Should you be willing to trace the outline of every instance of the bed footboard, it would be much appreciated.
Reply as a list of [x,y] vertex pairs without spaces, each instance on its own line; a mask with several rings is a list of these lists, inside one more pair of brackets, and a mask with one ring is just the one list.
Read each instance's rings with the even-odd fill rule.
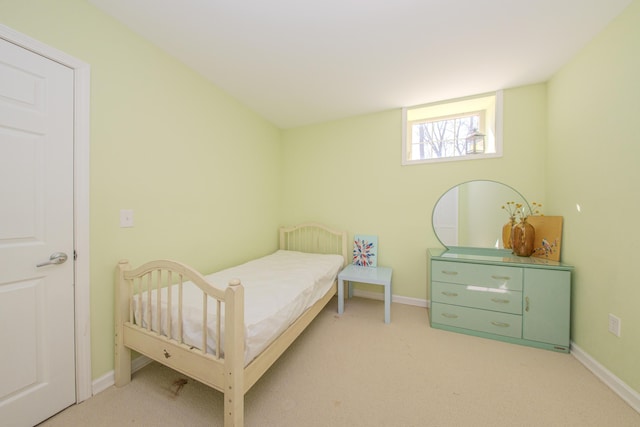
[[[118,263],[115,292],[115,384],[118,388],[129,383],[131,378],[131,349],[214,388],[224,393],[225,426],[242,426],[244,413],[244,290],[239,280],[233,280],[223,291],[212,286],[201,274],[185,265],[174,261],[161,260],[147,263],[133,270],[127,260]],[[188,345],[184,340],[182,328],[182,285],[187,282],[192,282],[202,290],[202,342],[200,346]],[[214,321],[217,328],[213,340],[216,344],[213,352],[207,352],[207,317],[212,298],[214,302],[216,317]],[[172,307],[172,291],[164,288],[177,287],[178,305],[177,319],[172,319],[172,309],[162,313],[160,299],[165,295],[167,306]],[[134,302],[138,302],[138,309],[142,311],[140,301],[146,298],[148,302],[143,312],[137,314],[146,321],[136,320]],[[163,330],[161,325],[172,325],[177,322],[178,333],[174,335],[170,326]],[[151,298],[157,298],[157,310],[152,310]]]

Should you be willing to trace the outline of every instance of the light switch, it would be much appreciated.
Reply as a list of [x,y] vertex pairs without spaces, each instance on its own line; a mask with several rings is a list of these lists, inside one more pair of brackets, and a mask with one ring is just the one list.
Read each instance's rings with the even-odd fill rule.
[[120,211],[120,226],[121,228],[132,227],[134,226],[133,215],[133,210],[127,209],[123,209],[121,210]]

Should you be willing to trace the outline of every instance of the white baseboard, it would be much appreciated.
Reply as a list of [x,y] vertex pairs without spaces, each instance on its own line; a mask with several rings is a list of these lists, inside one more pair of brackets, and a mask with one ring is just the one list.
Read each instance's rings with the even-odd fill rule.
[[[395,302],[407,305],[410,305],[422,307],[428,307],[427,301],[423,299],[392,295],[392,302]],[[354,296],[359,297],[372,299],[379,300],[384,300],[384,294],[380,292],[365,291],[358,289],[354,289],[353,294]]]
[[[115,374],[113,370],[102,376],[96,379],[92,383],[92,395],[95,395],[107,389],[115,384]],[[140,356],[132,360],[132,373],[133,373],[141,369],[153,361],[145,356],[140,355]]]
[[635,410],[640,413],[640,394],[634,390],[617,377],[580,348],[572,342],[571,345],[571,354],[596,376],[617,394]]

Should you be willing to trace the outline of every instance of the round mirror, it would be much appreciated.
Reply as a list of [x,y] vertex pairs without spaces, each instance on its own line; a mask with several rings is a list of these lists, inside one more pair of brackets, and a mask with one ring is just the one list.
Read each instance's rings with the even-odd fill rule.
[[528,203],[524,197],[513,188],[499,182],[483,180],[462,183],[452,188],[442,195],[434,206],[432,217],[432,225],[437,238],[446,247],[466,247],[503,249],[502,234],[503,225],[509,221],[509,213],[502,207],[507,205],[508,201],[528,207]]

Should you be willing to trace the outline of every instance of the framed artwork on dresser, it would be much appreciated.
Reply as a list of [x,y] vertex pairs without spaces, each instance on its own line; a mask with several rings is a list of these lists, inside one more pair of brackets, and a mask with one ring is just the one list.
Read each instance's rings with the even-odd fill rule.
[[556,261],[560,261],[560,253],[562,237],[563,216],[528,216],[527,221],[535,228],[535,236],[534,251],[531,256]]

